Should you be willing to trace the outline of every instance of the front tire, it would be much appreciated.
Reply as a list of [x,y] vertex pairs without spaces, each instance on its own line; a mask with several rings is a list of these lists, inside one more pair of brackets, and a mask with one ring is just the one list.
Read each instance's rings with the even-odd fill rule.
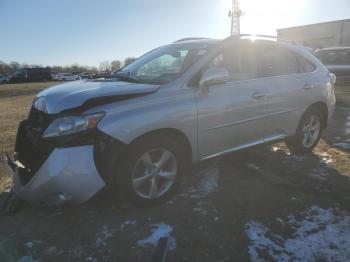
[[297,154],[304,154],[311,153],[318,143],[321,137],[322,129],[325,125],[325,120],[322,114],[319,110],[315,109],[309,109],[303,116],[299,123],[297,131],[295,136],[288,140],[286,143],[291,152]]
[[136,206],[143,207],[148,207],[158,205],[165,202],[175,193],[179,186],[182,176],[185,171],[185,156],[178,144],[168,136],[160,134],[146,136],[131,144],[124,155],[117,161],[116,166],[117,173],[114,180],[116,188],[122,192],[127,201]]

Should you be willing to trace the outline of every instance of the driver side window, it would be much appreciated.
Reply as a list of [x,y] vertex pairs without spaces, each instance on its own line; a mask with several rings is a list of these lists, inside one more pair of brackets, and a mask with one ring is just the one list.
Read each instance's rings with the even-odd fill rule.
[[255,58],[255,53],[253,47],[249,44],[245,45],[237,46],[231,46],[226,48],[211,61],[205,69],[212,68],[225,68],[229,71],[232,81],[240,81],[258,78],[258,67]]

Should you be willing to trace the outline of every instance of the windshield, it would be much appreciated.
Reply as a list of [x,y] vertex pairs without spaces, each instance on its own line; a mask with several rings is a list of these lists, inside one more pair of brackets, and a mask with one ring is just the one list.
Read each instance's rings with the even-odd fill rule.
[[168,83],[176,79],[203,55],[207,52],[209,46],[201,44],[192,44],[188,45],[171,45],[158,48],[146,54],[134,62],[122,69],[114,73],[114,76],[123,80],[137,82],[137,83],[160,84]]

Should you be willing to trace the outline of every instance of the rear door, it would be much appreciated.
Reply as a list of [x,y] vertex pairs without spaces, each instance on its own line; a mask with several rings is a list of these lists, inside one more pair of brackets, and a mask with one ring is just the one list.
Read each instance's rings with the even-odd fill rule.
[[267,120],[266,131],[271,138],[280,138],[294,134],[295,130],[305,106],[306,100],[307,76],[300,71],[300,66],[295,53],[284,47],[273,43],[260,45],[258,54],[261,78],[265,81],[268,89],[268,97],[269,103],[267,107]]
[[214,86],[210,86],[208,94],[202,97],[199,93],[197,97],[198,117],[198,143],[200,158],[204,158],[248,146],[248,145],[261,142],[265,136],[265,123],[267,100],[267,88],[258,78],[258,69],[255,57],[255,46],[252,44],[241,45],[235,44],[226,48],[211,61],[202,71],[210,67],[225,67],[230,73],[231,81]]

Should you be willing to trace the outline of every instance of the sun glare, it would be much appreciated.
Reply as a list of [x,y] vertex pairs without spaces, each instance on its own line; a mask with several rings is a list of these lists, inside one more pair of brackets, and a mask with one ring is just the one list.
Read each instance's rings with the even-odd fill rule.
[[[276,34],[276,29],[284,27],[289,26],[297,21],[299,15],[303,10],[305,5],[305,1],[301,0],[289,1],[291,0],[265,0],[261,1],[253,0],[240,0],[239,2],[240,8],[243,13],[241,20],[241,33],[262,34]],[[232,7],[232,0],[223,0],[223,5],[226,10],[230,10]]]

